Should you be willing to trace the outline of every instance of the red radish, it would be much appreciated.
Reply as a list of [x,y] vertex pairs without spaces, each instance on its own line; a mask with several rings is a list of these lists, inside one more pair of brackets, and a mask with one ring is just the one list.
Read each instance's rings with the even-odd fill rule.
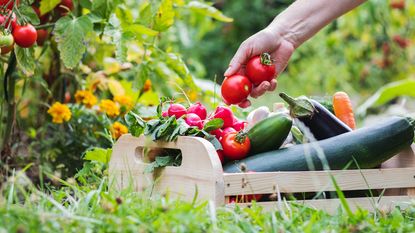
[[194,126],[200,128],[198,129],[203,129],[203,122],[198,115],[197,115],[193,113],[190,113],[185,116],[185,122],[190,126]]
[[227,127],[223,129],[221,136],[222,137],[229,133],[236,132],[237,132],[234,128],[230,127]]
[[169,115],[168,116],[168,111],[164,111],[163,113],[162,111],[162,117],[168,117]]
[[224,163],[225,159],[225,158],[224,154],[222,150],[217,150],[217,153],[220,160],[222,164]]
[[236,121],[233,126],[233,127],[236,131],[240,131],[244,129],[245,129],[245,128],[247,124],[247,122],[243,121]]
[[205,106],[204,106],[199,102],[196,103],[192,105],[187,109],[187,113],[193,113],[199,116],[201,120],[205,120],[207,115],[207,112]]
[[177,119],[186,114],[187,112],[186,108],[183,105],[179,104],[171,104],[168,109],[168,116],[175,116]]
[[223,133],[223,130],[221,129],[218,129],[210,131],[210,134],[214,135],[219,141]]
[[223,128],[229,127],[233,126],[234,121],[234,117],[232,112],[229,108],[221,106],[218,106],[215,111],[213,118],[218,118],[222,119],[224,123],[223,124]]

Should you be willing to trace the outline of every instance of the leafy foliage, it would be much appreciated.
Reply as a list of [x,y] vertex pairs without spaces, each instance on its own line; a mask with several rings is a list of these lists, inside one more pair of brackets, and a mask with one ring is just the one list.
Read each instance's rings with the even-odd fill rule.
[[85,43],[86,38],[88,34],[92,29],[93,25],[89,18],[85,16],[73,19],[67,16],[60,19],[56,22],[55,31],[54,31],[57,37],[58,42],[58,48],[60,52],[62,60],[66,67],[71,68],[77,66],[83,55],[86,49]]

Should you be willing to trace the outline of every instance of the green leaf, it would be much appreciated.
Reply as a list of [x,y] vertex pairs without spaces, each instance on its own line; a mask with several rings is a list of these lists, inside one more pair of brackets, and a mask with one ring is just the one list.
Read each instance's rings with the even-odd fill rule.
[[156,163],[155,161],[149,164],[145,167],[144,172],[146,174],[154,172],[154,171],[156,167]]
[[222,128],[224,123],[222,119],[219,118],[215,118],[211,120],[205,124],[204,129],[205,131],[210,132],[210,131]]
[[226,16],[220,11],[212,6],[202,2],[196,1],[192,1],[188,3],[186,7],[196,13],[211,17],[219,21],[226,22],[231,22],[234,20],[231,18]]
[[173,156],[156,156],[155,161],[157,165],[157,167],[164,167],[170,165],[171,165],[174,160],[172,157]]
[[158,31],[164,31],[171,27],[173,25],[174,21],[175,13],[174,14],[173,4],[171,0],[162,0],[158,10],[155,16],[154,23],[154,29]]
[[104,34],[112,39],[111,41],[116,47],[116,58],[121,62],[122,62],[126,61],[128,48],[127,47],[127,42],[132,39],[134,38],[131,32],[129,33],[124,33],[121,29],[121,23],[120,21],[115,14],[112,14],[110,18],[107,26],[105,27]]
[[110,0],[93,0],[92,3],[91,8],[91,12],[94,14],[99,16],[104,19],[108,19],[118,3],[118,1]]
[[359,115],[364,115],[368,109],[380,106],[400,96],[408,96],[415,97],[415,79],[407,79],[399,81],[390,83],[386,85],[381,88],[373,95],[368,99],[357,109],[356,113]]
[[144,105],[148,106],[157,105],[158,103],[159,97],[157,93],[153,91],[148,91],[144,93],[143,93],[138,100],[138,102]]
[[78,18],[72,18],[68,16],[59,19],[56,23],[54,31],[56,36],[56,40],[58,44],[58,49],[60,53],[61,58],[64,64],[68,68],[74,68],[81,61],[82,57],[86,50],[85,41],[87,37],[88,32],[93,31],[93,25],[88,16],[82,16]]
[[33,9],[33,8],[27,5],[20,5],[18,9],[20,11],[21,15],[21,16],[18,21],[29,22],[33,25],[37,25],[41,22],[40,21],[36,13]]
[[107,164],[109,161],[112,153],[112,149],[105,149],[96,147],[86,152],[84,158],[86,160],[102,162]]
[[31,74],[35,68],[34,49],[33,47],[29,48],[22,48],[16,45],[14,51],[16,56],[17,62],[24,73],[29,74]]
[[127,32],[130,32],[134,34],[142,34],[150,36],[154,36],[158,35],[159,32],[151,29],[143,25],[139,24],[131,24],[123,28],[123,30]]
[[61,1],[62,0],[41,0],[39,9],[41,14],[42,15],[43,15],[53,10]]

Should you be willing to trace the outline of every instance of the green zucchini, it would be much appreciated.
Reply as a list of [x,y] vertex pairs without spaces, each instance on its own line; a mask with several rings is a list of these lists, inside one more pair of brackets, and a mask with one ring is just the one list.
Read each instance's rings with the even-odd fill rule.
[[288,114],[280,113],[263,120],[254,125],[248,132],[248,136],[251,144],[250,155],[275,150],[279,148],[283,143],[287,137],[289,133],[292,126],[292,121]]
[[[274,151],[254,155],[236,163],[230,163],[224,166],[224,172],[232,173],[240,172],[239,166],[240,162],[246,164],[247,169],[258,172],[279,171],[293,171],[322,170],[324,166],[319,157],[319,152],[324,153],[324,156],[330,169],[343,169],[350,164],[350,168],[356,168],[355,160],[361,168],[373,168],[392,157],[406,147],[410,146],[414,137],[414,133],[413,122],[407,118],[397,117],[393,117],[387,120],[370,127],[363,128],[320,141],[293,146]],[[315,167],[313,169],[309,165]]]

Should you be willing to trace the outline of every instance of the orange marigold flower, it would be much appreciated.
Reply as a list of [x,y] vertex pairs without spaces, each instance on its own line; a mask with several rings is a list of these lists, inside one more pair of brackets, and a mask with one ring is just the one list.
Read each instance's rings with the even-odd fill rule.
[[97,99],[93,94],[91,91],[87,90],[79,90],[75,93],[75,97],[76,103],[80,103],[84,104],[87,108],[90,108],[97,103]]
[[55,102],[48,110],[47,112],[52,116],[52,122],[55,123],[60,124],[64,122],[62,121],[69,121],[71,118],[71,112],[68,106],[59,102]]
[[117,139],[122,135],[128,133],[128,130],[126,126],[118,122],[114,122],[111,128],[112,137],[115,139]]
[[119,115],[120,113],[120,109],[118,105],[113,101],[108,99],[105,99],[101,101],[100,106],[99,106],[101,111],[106,113],[107,115],[111,117],[115,117]]
[[133,106],[133,101],[131,97],[129,96],[123,95],[119,95],[114,97],[114,101],[121,105],[121,106],[125,106],[127,109],[131,109]]
[[145,92],[149,91],[152,87],[152,83],[150,79],[147,79],[144,84],[143,88],[143,92]]

